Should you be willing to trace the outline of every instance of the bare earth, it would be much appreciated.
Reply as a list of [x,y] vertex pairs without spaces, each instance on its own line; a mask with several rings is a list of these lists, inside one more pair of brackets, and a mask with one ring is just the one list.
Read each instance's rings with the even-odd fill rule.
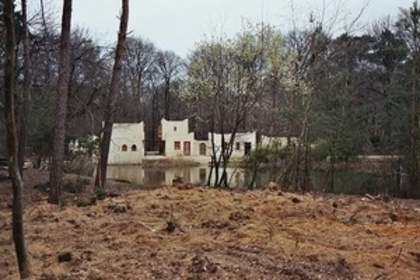
[[[33,279],[260,279],[420,279],[420,202],[405,200],[370,200],[359,197],[307,194],[302,195],[264,190],[244,192],[237,192],[200,188],[185,189],[173,186],[152,190],[135,190],[126,183],[110,182],[110,190],[120,196],[105,199],[92,206],[80,207],[73,205],[74,195],[66,194],[67,204],[60,209],[45,202],[46,194],[33,186],[47,181],[48,173],[29,169],[25,175],[27,183],[25,189],[25,231]],[[9,182],[0,178],[0,279],[18,279],[11,229],[11,191]],[[68,175],[66,179],[76,181],[76,176]]]

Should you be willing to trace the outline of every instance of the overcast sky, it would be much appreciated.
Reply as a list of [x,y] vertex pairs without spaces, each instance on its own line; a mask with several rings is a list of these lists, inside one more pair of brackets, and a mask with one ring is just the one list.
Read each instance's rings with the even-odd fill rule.
[[[159,48],[166,50],[172,50],[184,57],[194,48],[194,44],[208,36],[227,34],[229,36],[240,31],[246,18],[254,23],[263,21],[271,24],[285,32],[293,26],[294,21],[298,27],[307,24],[311,10],[317,19],[324,15],[323,21],[327,23],[338,11],[341,19],[335,26],[336,31],[351,23],[368,1],[368,4],[359,23],[373,22],[389,15],[396,16],[399,11],[399,7],[407,8],[412,5],[413,0],[276,0],[130,0],[129,30],[136,36],[141,36],[150,40]],[[73,27],[77,26],[89,29],[93,37],[98,39],[100,43],[110,43],[116,41],[121,0],[73,0]],[[56,12],[57,21],[60,16],[62,0],[44,0],[48,10]],[[36,10],[38,4],[32,4],[31,9]]]

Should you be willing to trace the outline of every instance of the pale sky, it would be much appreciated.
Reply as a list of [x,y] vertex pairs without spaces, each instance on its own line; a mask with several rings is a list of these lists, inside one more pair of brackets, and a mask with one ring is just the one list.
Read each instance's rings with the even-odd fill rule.
[[[241,30],[245,19],[255,23],[263,21],[273,25],[284,32],[291,29],[294,21],[298,27],[307,24],[311,10],[318,21],[322,19],[327,25],[338,11],[340,20],[334,25],[335,31],[339,31],[350,24],[359,13],[364,6],[368,3],[359,24],[375,21],[389,15],[395,17],[399,12],[399,7],[410,8],[414,0],[294,0],[130,0],[129,30],[135,35],[148,39],[161,49],[175,51],[178,55],[185,57],[193,49],[196,43],[208,37],[226,35],[231,36]],[[93,37],[101,43],[113,43],[116,39],[119,22],[117,18],[120,10],[121,0],[73,0],[73,16],[72,27],[80,26],[89,29]],[[55,11],[58,23],[61,11],[62,0],[44,0],[47,9]],[[39,1],[33,0],[30,8],[36,11]]]

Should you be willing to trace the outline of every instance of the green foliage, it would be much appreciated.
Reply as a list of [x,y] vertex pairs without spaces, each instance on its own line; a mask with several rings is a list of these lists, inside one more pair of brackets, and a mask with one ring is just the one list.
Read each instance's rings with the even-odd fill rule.
[[54,119],[52,118],[54,109],[54,92],[52,89],[41,92],[34,91],[30,113],[28,117],[28,143],[31,147],[34,154],[40,157],[50,156],[52,152],[54,132]]
[[243,163],[244,167],[249,169],[250,168],[267,165],[277,165],[282,159],[283,161],[286,157],[288,147],[282,147],[278,143],[273,143],[273,144],[261,147],[259,147],[255,150],[250,153],[250,155],[244,158]]
[[348,161],[364,153],[365,148],[369,142],[367,127],[363,125],[363,119],[361,115],[354,111],[347,111],[340,106],[336,107],[330,107],[332,108],[324,107],[319,112],[328,112],[328,116],[324,116],[319,122],[321,126],[318,140],[315,144],[312,152],[315,160],[325,160],[327,159],[333,162],[344,161]]
[[66,192],[74,194],[78,194],[84,192],[86,187],[90,182],[90,180],[85,178],[82,178],[78,176],[76,180],[75,181],[69,180],[65,181],[62,187],[63,192]]
[[364,136],[358,135],[350,130],[344,131],[338,131],[330,130],[328,134],[325,135],[325,138],[316,142],[312,151],[313,157],[314,159],[319,161],[328,160],[335,162],[344,161],[348,161],[354,159],[358,155],[364,154],[364,147],[367,142]]
[[66,137],[65,144],[67,149],[68,149],[71,143],[75,144],[77,140],[78,146],[74,150],[67,150],[67,156],[70,160],[76,158],[80,156],[87,155],[91,156],[97,153],[99,148],[100,140],[100,139],[94,136],[90,135],[79,137],[71,135],[66,135]]
[[52,151],[54,134],[54,130],[52,124],[47,123],[43,123],[38,126],[37,129],[32,131],[32,134],[30,138],[30,143],[33,150],[33,153],[38,156],[47,156],[51,155]]
[[[286,155],[300,163],[305,161],[303,147],[308,142],[317,142],[311,154],[315,160],[347,161],[360,154],[371,153],[402,156],[407,174],[420,156],[420,128],[418,124],[420,103],[420,9],[417,0],[412,6],[401,10],[395,19],[376,24],[368,31],[338,34],[333,37],[327,32],[328,28],[316,23],[304,30],[296,30],[284,35],[278,29],[265,24],[245,25],[242,32],[232,37],[213,38],[198,43],[191,53],[185,68],[180,66],[181,61],[175,54],[157,49],[152,43],[140,38],[130,38],[127,43],[128,54],[124,63],[116,122],[133,122],[144,121],[150,149],[158,147],[155,131],[161,117],[169,112],[173,119],[194,118],[194,132],[212,130],[217,133],[257,129],[263,134],[282,136],[300,136],[299,154],[277,146],[261,147],[244,160],[244,165],[253,167],[279,163]],[[84,30],[76,30],[72,36],[71,77],[68,92],[69,97],[66,148],[70,140],[78,139],[81,150],[67,155],[67,159],[87,159],[81,155],[96,153],[98,143],[83,135],[98,132],[103,114],[104,102],[107,96],[112,65],[109,58],[115,53],[107,53]],[[27,143],[35,154],[44,157],[50,156],[52,152],[56,82],[57,78],[59,31],[48,23],[45,27],[38,18],[33,18],[30,30],[33,87],[28,116]],[[16,95],[20,96],[22,85],[22,45],[17,50]],[[17,41],[21,44],[22,33],[20,13],[16,12],[15,17]],[[0,124],[0,149],[4,148],[5,128]],[[4,57],[4,50],[0,50],[0,58]],[[226,159],[230,151],[225,150]]]
[[226,39],[221,39],[200,43],[190,57],[190,62],[187,68],[187,90],[183,92],[183,97],[201,119],[208,123],[213,120],[218,128],[223,126],[227,131],[241,123],[247,114],[251,112],[260,99],[264,103],[263,97],[265,82],[271,81],[278,88],[288,88],[294,85],[291,75],[292,57],[285,49],[282,36],[273,28],[269,26],[250,26],[241,33],[232,38]]
[[86,198],[82,198],[76,197],[73,199],[73,204],[78,207],[88,207],[94,205],[96,205],[97,201],[97,197],[94,195],[91,196]]

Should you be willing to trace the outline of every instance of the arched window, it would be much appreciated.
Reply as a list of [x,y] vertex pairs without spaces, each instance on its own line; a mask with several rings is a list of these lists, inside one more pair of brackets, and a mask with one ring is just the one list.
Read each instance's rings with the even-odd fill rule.
[[123,144],[122,147],[122,152],[126,152],[128,149],[127,145]]
[[200,155],[206,155],[206,145],[205,143],[201,143],[199,146],[199,151]]
[[136,145],[132,145],[131,147],[131,151],[136,152],[137,150],[137,146]]

